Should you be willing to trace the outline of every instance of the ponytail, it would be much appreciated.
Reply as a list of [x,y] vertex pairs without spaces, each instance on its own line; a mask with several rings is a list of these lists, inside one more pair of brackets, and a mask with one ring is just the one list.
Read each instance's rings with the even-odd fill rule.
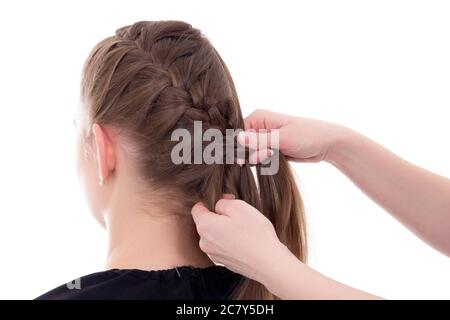
[[279,170],[277,174],[273,175],[261,175],[261,166],[257,166],[257,175],[262,206],[262,211],[273,224],[278,237],[283,244],[287,246],[292,253],[303,262],[306,262],[307,254],[305,220],[303,202],[299,193],[292,170],[283,154],[279,153]]
[[[306,262],[306,232],[304,220],[304,212],[303,203],[299,192],[291,169],[284,155],[278,152],[279,160],[279,170],[277,174],[271,175],[262,175],[261,170],[262,164],[256,166],[256,171],[259,188],[257,189],[253,174],[248,164],[239,168],[241,172],[237,192],[238,197],[256,208],[264,214],[271,222],[274,226],[277,235],[281,242],[298,258],[303,262]],[[236,289],[230,298],[250,300],[253,299],[259,300],[264,299],[278,299],[272,294],[261,284],[253,280],[245,278]],[[229,188],[227,191],[232,192]]]

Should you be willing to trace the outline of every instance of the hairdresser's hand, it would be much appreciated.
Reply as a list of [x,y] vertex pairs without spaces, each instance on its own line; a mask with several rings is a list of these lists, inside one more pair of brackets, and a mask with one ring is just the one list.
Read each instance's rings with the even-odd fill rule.
[[282,299],[376,299],[377,297],[339,283],[313,270],[296,258],[278,239],[271,223],[263,214],[242,200],[234,200],[228,195],[226,199],[219,200],[216,205],[216,213],[210,211],[200,203],[196,204],[191,211],[200,237],[200,248],[217,264],[222,264],[231,270],[261,283],[273,294]]
[[273,265],[280,261],[281,256],[291,255],[288,249],[280,242],[270,221],[259,211],[242,200],[222,199],[216,203],[215,213],[210,211],[201,203],[196,204],[191,211],[200,237],[200,247],[211,259],[214,263],[223,265],[233,271],[260,282],[264,282],[265,273],[269,270],[273,270]]
[[[250,157],[249,163],[257,163],[262,161],[270,154],[270,147],[277,149],[275,144],[276,138],[273,130],[278,128],[279,140],[279,145],[278,149],[291,160],[299,162],[318,162],[323,160],[328,161],[332,155],[333,151],[337,146],[337,143],[350,134],[351,130],[339,125],[312,119],[291,116],[264,110],[257,110],[245,119],[245,127],[246,131],[238,136],[238,140],[240,144],[247,146],[258,151],[253,153]],[[268,142],[268,146],[263,145],[264,140]],[[258,133],[259,130],[266,130],[267,132]]]

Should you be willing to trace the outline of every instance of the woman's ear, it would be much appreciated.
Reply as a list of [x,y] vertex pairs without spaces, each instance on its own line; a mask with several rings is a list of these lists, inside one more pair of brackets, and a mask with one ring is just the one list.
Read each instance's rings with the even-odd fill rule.
[[99,124],[94,123],[92,129],[95,139],[95,143],[97,159],[96,158],[97,163],[99,178],[99,184],[106,184],[109,179],[110,174],[114,171],[116,163],[116,147],[114,142],[108,134],[107,130]]

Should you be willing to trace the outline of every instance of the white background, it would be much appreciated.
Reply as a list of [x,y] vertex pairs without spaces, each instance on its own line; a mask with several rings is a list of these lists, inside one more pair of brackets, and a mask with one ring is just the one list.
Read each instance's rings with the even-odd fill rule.
[[[89,51],[98,41],[114,33],[116,28],[141,20],[184,20],[201,29],[211,40],[226,62],[234,78],[245,115],[258,107],[337,122],[362,132],[414,163],[450,178],[450,88],[450,3],[446,1],[278,1],[274,2],[226,1],[146,1],[13,1],[0,3],[0,84],[2,113],[0,117],[0,298],[33,298],[54,287],[81,275],[102,270],[105,256],[105,234],[90,216],[80,191],[74,165],[74,132],[72,121],[77,104],[81,66]],[[310,241],[310,264],[319,271],[344,283],[390,299],[450,299],[450,259],[428,247],[368,199],[339,172],[327,164],[304,164],[294,165],[306,204]]]

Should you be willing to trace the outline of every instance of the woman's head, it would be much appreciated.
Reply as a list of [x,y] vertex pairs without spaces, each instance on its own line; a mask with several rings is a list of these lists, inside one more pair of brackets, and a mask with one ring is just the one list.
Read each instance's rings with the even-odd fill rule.
[[[231,179],[239,172],[238,168],[226,167],[222,165],[175,165],[171,160],[171,151],[175,143],[171,139],[172,132],[179,127],[192,131],[194,121],[202,121],[202,129],[216,128],[224,132],[226,128],[243,128],[243,121],[232,81],[218,54],[198,30],[182,22],[139,22],[131,26],[124,27],[116,31],[116,35],[105,39],[96,46],[87,60],[83,73],[81,92],[82,104],[87,110],[85,125],[87,137],[101,138],[102,131],[90,130],[94,123],[111,130],[121,139],[122,145],[127,147],[126,153],[142,180],[141,184],[153,192],[159,191],[159,199],[167,203],[165,196],[177,200],[178,209],[187,212],[196,201],[203,200],[211,204],[219,195],[211,192],[223,192],[213,186],[224,180],[225,174]],[[104,172],[104,179],[113,178],[108,172]]]
[[[218,129],[225,135],[227,129],[244,129],[244,123],[235,89],[230,75],[220,56],[200,31],[183,22],[174,21],[142,22],[118,29],[114,36],[104,39],[93,49],[84,66],[81,87],[81,100],[79,154],[79,169],[91,209],[96,217],[102,221],[114,196],[114,191],[132,185],[138,188],[141,199],[147,199],[149,204],[165,207],[169,213],[189,214],[192,206],[202,200],[211,210],[224,193],[230,193],[256,207],[271,219],[281,240],[299,257],[303,259],[305,255],[305,241],[302,204],[291,173],[282,154],[277,175],[264,177],[257,166],[259,190],[252,172],[248,165],[240,166],[236,164],[174,163],[171,157],[173,147],[178,143],[170,138],[175,129],[187,129],[194,138],[194,121],[202,121],[202,131],[212,128]],[[238,296],[250,298],[270,298],[268,291],[258,284],[248,280],[240,286]],[[192,155],[197,147],[204,148],[209,142],[204,142],[199,146],[192,143]],[[103,180],[106,186],[98,185],[98,180]]]

